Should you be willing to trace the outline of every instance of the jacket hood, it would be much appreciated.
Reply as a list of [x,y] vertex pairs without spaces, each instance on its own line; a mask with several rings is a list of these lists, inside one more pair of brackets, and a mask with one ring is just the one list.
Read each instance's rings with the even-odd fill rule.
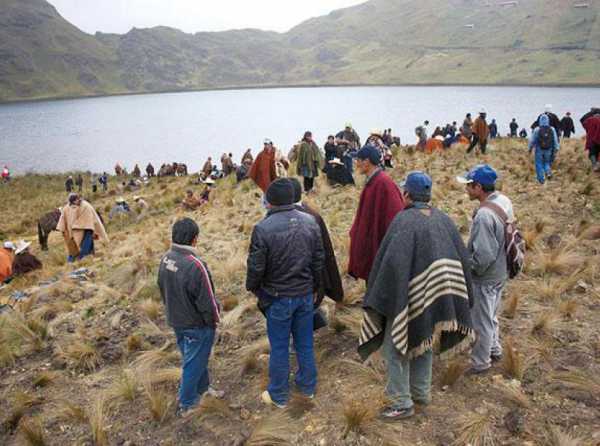
[[538,122],[540,127],[549,127],[550,123],[550,119],[549,118],[546,114],[542,114],[540,117]]

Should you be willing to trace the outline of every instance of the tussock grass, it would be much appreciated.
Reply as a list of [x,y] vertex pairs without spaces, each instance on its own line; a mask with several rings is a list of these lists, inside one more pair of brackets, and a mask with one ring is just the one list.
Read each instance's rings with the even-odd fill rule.
[[509,337],[505,342],[504,347],[504,351],[502,363],[503,368],[506,374],[510,377],[520,380],[522,379],[524,374],[525,368],[524,360],[522,356],[514,346],[513,340]]
[[59,418],[71,422],[84,423],[88,423],[88,417],[84,408],[70,401],[65,400],[60,402],[57,408],[57,413]]
[[559,308],[560,313],[565,317],[570,319],[573,318],[576,312],[578,307],[578,303],[577,300],[573,299],[569,299],[560,303]]
[[546,446],[581,446],[583,445],[582,441],[564,432],[558,426],[549,426],[548,433],[546,437]]
[[144,382],[144,388],[145,394],[148,400],[149,406],[149,410],[152,420],[162,425],[169,417],[170,411],[174,404],[174,402],[169,394],[164,391],[157,388],[149,382]]
[[344,403],[342,411],[344,423],[344,429],[342,434],[342,438],[346,438],[350,432],[354,432],[361,434],[365,432],[367,427],[374,419],[376,415],[373,405],[369,404],[363,400],[356,400],[349,400]]
[[295,423],[288,413],[281,411],[275,413],[260,421],[254,428],[244,446],[286,446],[290,445],[296,429]]
[[546,312],[539,315],[535,320],[531,331],[533,335],[540,337],[550,335],[556,318],[555,314],[551,312]]
[[440,382],[442,386],[453,386],[459,379],[463,375],[467,368],[463,360],[457,359],[448,363],[441,376]]
[[520,300],[519,293],[513,292],[505,302],[504,308],[504,312],[503,312],[506,317],[513,320],[516,316]]
[[493,432],[493,420],[488,413],[484,413],[470,412],[468,415],[464,416],[459,429],[457,437],[453,444],[457,446],[493,446],[496,444],[495,440],[495,436]]
[[106,395],[101,395],[95,399],[89,411],[89,415],[88,420],[92,434],[93,444],[96,446],[109,446],[109,442],[106,423],[107,423],[106,417],[107,405]]
[[580,254],[568,249],[557,249],[547,252],[539,251],[533,261],[532,272],[541,275],[551,274],[562,275],[566,275],[572,273],[583,265],[585,261],[585,257]]
[[351,375],[365,384],[377,384],[382,385],[385,380],[385,376],[379,371],[367,364],[348,359],[342,359],[339,363],[340,367],[344,369],[348,369]]
[[130,369],[125,368],[120,371],[108,394],[109,398],[121,400],[128,402],[133,402],[136,398],[138,394],[138,380],[136,374]]
[[141,302],[139,306],[142,313],[151,320],[155,321],[161,316],[162,312],[162,305],[155,300],[147,299]]
[[126,342],[126,347],[128,352],[131,353],[138,351],[142,348],[143,340],[140,335],[134,334],[132,334],[127,337]]
[[74,368],[83,371],[93,371],[100,365],[100,357],[96,347],[89,343],[82,340],[75,340],[63,349],[59,347],[59,354],[71,363]]
[[32,383],[34,387],[45,387],[52,383],[56,378],[57,377],[56,373],[51,372],[47,371],[43,371],[39,373],[33,378]]
[[166,342],[162,348],[144,351],[133,361],[131,365],[138,373],[151,370],[156,368],[159,366],[169,364],[179,360],[179,354],[175,351],[168,351],[172,346],[171,342]]
[[362,327],[363,314],[361,309],[345,307],[343,307],[336,310],[333,319],[334,329],[339,330],[334,326],[338,325],[350,331],[358,337],[360,335],[361,325]]
[[529,397],[524,393],[520,385],[519,385],[513,381],[508,383],[503,383],[499,385],[499,389],[503,397],[508,401],[522,408],[527,409],[531,407],[531,401]]
[[19,423],[18,431],[25,444],[29,446],[46,446],[47,444],[41,420],[38,418],[23,418]]
[[564,372],[556,372],[551,375],[551,379],[555,382],[559,383],[575,390],[595,395],[600,399],[600,378],[599,376],[588,371],[574,368],[570,368]]
[[179,382],[181,378],[181,368],[177,367],[171,367],[167,368],[155,369],[147,379],[152,385],[167,384],[175,384]]

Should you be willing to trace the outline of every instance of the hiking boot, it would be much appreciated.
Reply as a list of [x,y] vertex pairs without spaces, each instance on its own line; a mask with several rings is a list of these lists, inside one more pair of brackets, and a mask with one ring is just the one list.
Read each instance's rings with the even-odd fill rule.
[[213,387],[209,387],[206,393],[210,396],[211,396],[217,399],[223,399],[225,395],[225,392],[221,390],[214,389]]
[[273,401],[267,389],[266,391],[265,391],[261,394],[261,398],[264,403],[268,405],[272,405],[280,409],[285,409],[287,406],[284,404],[280,404]]
[[382,419],[391,421],[405,419],[412,417],[415,413],[414,407],[406,408],[395,408],[390,406],[384,409],[381,413],[381,417]]
[[498,354],[496,355],[492,354],[491,357],[491,359],[492,363],[496,363],[501,361],[503,357],[502,354]]

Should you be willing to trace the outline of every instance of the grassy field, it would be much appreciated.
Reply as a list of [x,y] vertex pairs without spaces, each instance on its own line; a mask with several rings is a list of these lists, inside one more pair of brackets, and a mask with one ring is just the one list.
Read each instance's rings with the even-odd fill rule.
[[[382,404],[385,376],[381,357],[360,364],[356,349],[364,286],[345,276],[346,301],[341,307],[325,301],[331,324],[315,337],[320,382],[314,402],[295,397],[285,412],[264,407],[258,399],[267,382],[268,347],[263,316],[256,310],[255,299],[244,290],[245,262],[252,226],[263,217],[259,190],[248,181],[236,186],[231,178],[219,182],[211,203],[198,212],[185,213],[176,207],[189,185],[190,178],[157,179],[141,192],[152,208],[144,219],[110,221],[107,226],[111,244],[98,246],[97,255],[74,265],[67,265],[61,235],[52,233],[49,253],[40,253],[36,243],[32,249],[44,263],[44,270],[16,280],[0,291],[0,302],[8,302],[13,291],[26,291],[31,295],[0,319],[0,445],[80,444],[111,445],[157,444],[240,445],[539,445],[558,446],[598,444],[600,433],[600,277],[598,241],[600,237],[600,189],[578,139],[566,143],[559,154],[555,178],[542,188],[535,181],[532,162],[522,141],[495,141],[486,157],[466,156],[462,147],[435,156],[399,154],[391,174],[398,182],[409,170],[424,169],[434,177],[434,204],[452,216],[466,238],[474,205],[453,178],[478,162],[488,161],[502,173],[502,189],[512,200],[529,248],[526,273],[509,284],[500,318],[506,359],[489,373],[478,377],[463,377],[469,359],[465,356],[434,362],[433,404],[406,422],[385,425],[375,417]],[[205,397],[198,411],[184,419],[175,417],[179,359],[171,330],[166,326],[156,282],[157,263],[169,244],[171,223],[183,215],[194,217],[201,227],[199,251],[212,270],[219,298],[226,309],[211,363],[213,384],[227,392],[224,402]],[[26,176],[0,187],[1,238],[36,240],[36,218],[66,201],[62,176]],[[319,209],[328,224],[341,271],[347,269],[349,232],[364,179],[360,177],[357,188],[331,189],[321,177],[310,203]],[[85,196],[106,216],[114,200],[116,179],[111,178],[111,192],[93,195],[86,186]],[[82,266],[94,273],[84,283],[68,279],[67,273]],[[57,277],[55,284],[41,288],[38,284]]]

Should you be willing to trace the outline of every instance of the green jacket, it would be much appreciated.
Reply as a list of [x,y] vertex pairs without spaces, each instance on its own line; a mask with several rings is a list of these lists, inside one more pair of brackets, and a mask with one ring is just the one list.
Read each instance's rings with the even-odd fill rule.
[[319,148],[314,142],[310,143],[303,141],[298,150],[297,175],[312,178],[319,176],[319,171],[323,162],[323,157]]

